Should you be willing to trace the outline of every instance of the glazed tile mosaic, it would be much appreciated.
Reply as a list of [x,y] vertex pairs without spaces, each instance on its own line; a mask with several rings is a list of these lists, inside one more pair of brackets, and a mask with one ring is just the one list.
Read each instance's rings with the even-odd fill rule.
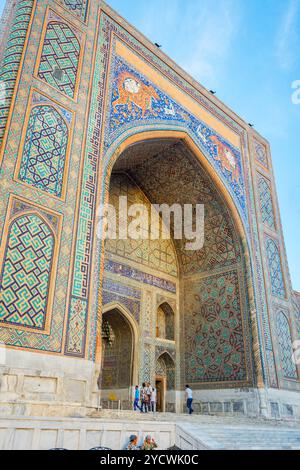
[[293,353],[292,341],[290,327],[289,322],[284,312],[278,312],[277,317],[277,322],[278,340],[280,349],[281,363],[283,371],[285,377],[289,379],[297,379],[297,370],[295,365],[292,359]]
[[52,258],[53,257],[54,239],[51,229],[37,216],[33,214],[28,214],[15,219],[11,225],[8,235],[8,241],[4,258],[0,289],[0,321],[7,323],[40,329],[44,329]]
[[185,354],[186,368],[186,380],[191,383],[206,382],[247,381],[247,371],[245,343],[247,325],[243,325],[245,315],[240,300],[240,289],[238,280],[239,276],[235,270],[224,274],[201,279],[198,283],[193,283],[186,287],[185,300],[186,309],[185,326],[186,350]]
[[88,0],[59,0],[59,2],[63,5],[72,13],[77,17],[84,22],[86,21],[88,9]]
[[5,83],[6,91],[6,99],[0,101],[0,144],[4,134],[6,123],[8,117],[13,95],[21,59],[30,21],[34,3],[34,0],[25,0],[23,1],[19,1],[14,12],[12,24],[10,26],[8,39],[4,50],[0,73],[0,81]]
[[260,163],[265,167],[268,168],[268,161],[266,149],[264,145],[255,139],[254,138],[255,153],[257,160]]
[[82,48],[81,41],[82,34],[68,25],[58,16],[50,9],[40,61],[39,68],[37,74],[39,78],[68,96],[74,99],[78,72],[78,67]]
[[271,190],[269,182],[262,176],[260,176],[258,186],[259,189],[260,205],[262,220],[262,222],[270,228],[274,230],[276,229],[274,212],[273,208],[273,204]]
[[118,57],[116,57],[113,69],[112,98],[109,126],[109,137],[106,145],[110,145],[128,127],[138,126],[140,121],[152,124],[165,123],[170,123],[174,126],[185,127],[190,131],[203,151],[207,154],[218,172],[226,179],[227,183],[239,205],[243,218],[247,221],[247,214],[245,201],[244,180],[240,151],[227,142],[206,125],[163,93],[153,84]]
[[126,277],[148,285],[154,286],[160,289],[168,291],[176,294],[176,284],[172,282],[135,269],[129,266],[124,264],[120,264],[106,259],[105,266],[105,270],[111,273],[117,274],[117,275]]
[[28,124],[19,174],[19,179],[24,182],[58,197],[62,195],[64,173],[69,135],[69,130],[65,118],[67,115],[70,122],[71,118],[70,113],[63,109],[61,114],[52,106],[50,100],[48,100],[48,105],[34,106],[31,111]]

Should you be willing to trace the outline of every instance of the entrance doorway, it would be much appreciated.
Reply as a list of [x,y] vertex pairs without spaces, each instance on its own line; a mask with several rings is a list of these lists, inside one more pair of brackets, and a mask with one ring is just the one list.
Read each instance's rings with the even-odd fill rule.
[[157,395],[157,400],[156,411],[159,412],[165,412],[165,395],[166,383],[166,379],[163,377],[156,377],[156,386],[155,384]]
[[156,379],[157,401],[157,412],[173,412],[175,409],[175,365],[173,360],[169,354],[165,352],[157,359],[156,364]]
[[133,378],[133,367],[134,347],[133,332],[130,323],[120,310],[115,308],[103,314],[102,325],[102,372],[101,377],[102,381],[101,385],[102,389],[108,393],[104,394],[112,401],[130,399],[130,394]]

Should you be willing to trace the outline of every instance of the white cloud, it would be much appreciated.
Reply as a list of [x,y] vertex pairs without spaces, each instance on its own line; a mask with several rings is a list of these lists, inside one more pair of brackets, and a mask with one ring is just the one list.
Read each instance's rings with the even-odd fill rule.
[[203,0],[195,10],[195,4],[193,1],[193,8],[189,9],[188,14],[189,20],[186,24],[190,38],[189,43],[194,45],[185,59],[183,66],[189,73],[202,82],[208,82],[213,85],[218,79],[221,70],[231,53],[234,39],[239,29],[241,21],[241,13],[240,4],[234,0],[217,0],[212,7],[211,1]]
[[172,44],[170,37],[176,30],[178,22],[180,21],[182,9],[182,4],[180,0],[154,0],[151,2],[142,2],[139,4],[140,14],[138,26],[139,30],[148,38],[153,40],[155,42],[162,42],[164,47],[168,43]]
[[298,36],[297,27],[297,22],[299,14],[300,9],[300,5],[299,0],[290,0],[288,6],[284,15],[283,15],[282,19],[277,36],[276,54],[277,56],[279,66],[283,69],[290,69],[295,62],[297,55],[294,49],[295,44]]
[[[196,79],[213,87],[218,83],[227,60],[232,51],[233,40],[240,28],[242,4],[240,0],[190,0],[156,0],[148,1],[144,0],[136,5],[129,18],[149,39],[162,44],[164,52],[168,54]],[[110,0],[111,4],[117,9],[120,0]]]

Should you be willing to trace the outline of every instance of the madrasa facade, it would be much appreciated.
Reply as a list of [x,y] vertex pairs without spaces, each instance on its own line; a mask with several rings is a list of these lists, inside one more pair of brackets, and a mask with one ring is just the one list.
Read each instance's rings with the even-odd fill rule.
[[[131,410],[134,385],[149,382],[156,387],[159,412],[184,412],[184,390],[187,383],[194,390],[194,410],[199,413],[234,413],[257,416],[290,418],[300,416],[300,368],[297,364],[295,346],[300,338],[300,295],[292,289],[284,241],[269,143],[214,95],[194,80],[159,49],[103,2],[96,0],[7,0],[1,25],[0,114],[0,269],[1,415],[21,415],[71,416],[79,410],[83,415],[98,407]],[[184,238],[128,238],[120,236],[105,239],[99,235],[99,207],[109,202],[118,212],[120,199],[151,209],[153,205],[203,205],[205,218],[204,245],[191,251]]]

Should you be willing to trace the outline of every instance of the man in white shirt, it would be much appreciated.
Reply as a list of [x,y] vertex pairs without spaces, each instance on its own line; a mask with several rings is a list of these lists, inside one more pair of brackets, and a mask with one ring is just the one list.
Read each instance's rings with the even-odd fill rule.
[[155,388],[152,388],[151,397],[151,410],[154,414],[156,411],[156,405],[157,397],[157,393]]
[[191,415],[194,411],[192,407],[193,399],[193,392],[189,385],[186,385],[185,395],[186,397],[187,403],[187,407],[189,411],[189,415]]

